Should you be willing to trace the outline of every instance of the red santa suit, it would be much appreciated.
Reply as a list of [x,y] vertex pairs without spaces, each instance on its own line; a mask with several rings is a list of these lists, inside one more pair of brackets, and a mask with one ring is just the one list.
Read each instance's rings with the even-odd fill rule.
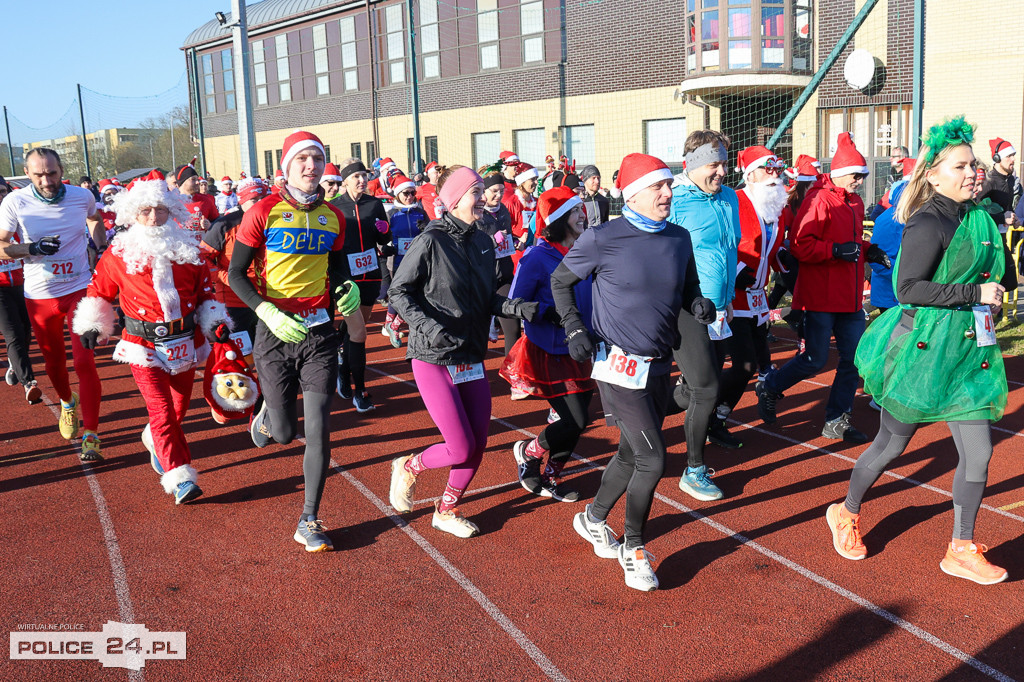
[[207,359],[215,327],[229,321],[225,306],[216,300],[209,273],[193,237],[169,220],[166,226],[148,227],[136,224],[116,237],[105,255],[99,261],[86,296],[78,306],[73,324],[73,333],[81,335],[97,331],[101,342],[113,335],[115,316],[113,304],[118,298],[125,317],[125,328],[113,354],[113,360],[128,363],[146,405],[154,454],[162,470],[161,483],[167,494],[173,494],[180,483],[197,481],[197,472],[191,465],[191,456],[181,424],[190,401],[196,367]]
[[181,195],[192,218],[185,227],[198,232],[203,232],[206,228],[203,224],[204,218],[211,223],[219,217],[220,213],[217,207],[215,198],[207,194],[197,193],[190,197],[186,195]]
[[758,325],[767,323],[769,315],[765,290],[771,271],[786,272],[785,268],[778,259],[778,252],[783,242],[785,226],[781,216],[773,219],[760,216],[755,208],[746,188],[737,192],[742,236],[738,246],[738,273],[745,270],[754,276],[755,282],[745,289],[737,287],[733,303],[734,316],[756,318]]
[[[537,201],[534,196],[525,194],[520,188],[511,194],[503,197],[502,202],[510,212],[512,233],[518,240],[516,253],[512,255],[513,262],[516,266],[525,251],[518,245],[523,243],[523,236],[532,229],[535,229],[535,220],[537,205]],[[530,180],[539,177],[535,167],[521,162],[517,167],[517,173],[515,181],[517,187]],[[527,237],[524,245],[529,246],[533,240]]]

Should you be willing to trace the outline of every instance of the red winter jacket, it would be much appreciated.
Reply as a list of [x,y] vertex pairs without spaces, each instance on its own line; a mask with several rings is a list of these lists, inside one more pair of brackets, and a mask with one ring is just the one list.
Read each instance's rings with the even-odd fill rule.
[[[747,289],[737,287],[733,303],[734,315],[738,317],[754,317],[750,303],[753,297],[760,296],[762,303],[766,301],[765,287],[771,270],[786,271],[776,256],[785,236],[786,226],[782,216],[777,220],[770,239],[766,244],[763,224],[745,190],[738,190],[737,195],[742,236],[738,248],[738,263],[744,267],[739,272],[746,270],[755,276],[756,282]],[[758,317],[759,325],[767,320],[768,316],[766,312]]]
[[[848,313],[861,310],[864,278],[864,257],[869,244],[863,242],[864,203],[860,197],[836,186],[828,175],[822,175],[808,191],[796,217],[795,224],[790,232],[792,254],[800,263],[793,299],[793,308],[821,312]],[[833,245],[852,241],[862,244],[859,262],[850,262],[833,257]]]

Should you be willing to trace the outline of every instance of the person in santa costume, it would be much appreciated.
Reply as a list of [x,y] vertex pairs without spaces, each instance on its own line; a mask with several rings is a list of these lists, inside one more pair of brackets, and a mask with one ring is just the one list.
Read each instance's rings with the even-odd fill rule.
[[219,193],[215,198],[215,202],[218,212],[222,215],[234,210],[239,206],[239,199],[234,189],[234,184],[232,179],[228,176],[224,176],[218,185]]
[[741,237],[738,247],[738,265],[733,302],[734,318],[731,325],[732,335],[726,341],[726,348],[732,360],[731,366],[722,373],[719,385],[719,400],[714,417],[719,423],[716,428],[725,430],[725,420],[738,403],[747,384],[758,368],[760,358],[770,357],[767,340],[769,313],[765,288],[770,271],[785,272],[790,258],[783,246],[785,226],[780,219],[789,201],[788,191],[781,176],[786,164],[763,145],[743,149],[738,156],[738,164],[746,186],[737,192]]
[[517,241],[516,248],[517,253],[512,256],[514,264],[517,264],[527,246],[532,245],[534,237],[536,208],[537,202],[533,192],[537,189],[539,175],[536,168],[526,162],[519,162],[515,168],[514,181],[516,188],[512,195],[503,197],[502,202],[510,212],[512,219],[512,232]]
[[864,156],[856,149],[850,133],[839,133],[836,152],[828,175],[822,175],[809,191],[797,214],[791,234],[791,252],[800,264],[793,300],[793,308],[803,311],[804,350],[780,369],[768,371],[764,383],[757,385],[759,414],[766,425],[776,422],[776,403],[791,386],[820,372],[828,361],[830,341],[834,336],[839,354],[839,362],[825,410],[823,437],[859,443],[866,443],[869,438],[850,423],[858,377],[853,357],[865,328],[865,318],[862,306],[865,261],[890,264],[884,250],[863,241],[864,202],[856,192],[869,173]]
[[374,169],[377,175],[368,180],[365,192],[370,196],[383,200],[387,200],[391,198],[386,189],[387,176],[392,169],[397,169],[397,166],[391,158],[386,157],[379,160],[379,165],[374,163]]
[[132,226],[116,237],[105,256],[100,259],[85,297],[76,309],[72,330],[89,350],[114,335],[115,315],[113,304],[118,298],[124,313],[124,330],[113,354],[113,360],[129,364],[144,401],[150,419],[141,436],[165,492],[174,496],[176,505],[189,502],[202,494],[182,425],[191,397],[196,367],[206,360],[215,328],[228,322],[226,306],[214,299],[213,285],[193,235],[179,226],[190,221],[190,214],[177,194],[169,191],[163,181],[142,181],[117,197],[113,205],[120,221]]
[[116,219],[116,212],[110,208],[117,193],[124,189],[115,183],[110,179],[103,179],[99,181],[100,202],[97,207],[100,216],[103,222],[108,242],[112,239],[118,227],[119,227]]
[[324,189],[326,201],[330,201],[336,198],[342,190],[341,185],[342,180],[338,166],[332,163],[326,163],[324,173],[321,179],[320,186]]
[[[502,173],[505,180],[504,189],[502,200],[503,202],[515,194],[517,187],[515,180],[517,173],[517,168],[520,161],[518,155],[511,151],[505,151],[500,152],[497,170]],[[488,173],[481,173],[485,177]]]
[[428,181],[418,187],[416,193],[416,197],[430,220],[435,220],[438,216],[437,207],[438,199],[436,185],[440,172],[440,165],[433,161],[426,165],[425,173]]

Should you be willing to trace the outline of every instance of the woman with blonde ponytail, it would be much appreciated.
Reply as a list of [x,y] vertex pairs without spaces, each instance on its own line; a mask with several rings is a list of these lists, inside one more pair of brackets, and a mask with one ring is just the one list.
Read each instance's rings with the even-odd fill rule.
[[898,304],[875,321],[860,341],[855,362],[864,380],[864,388],[882,408],[878,435],[855,463],[845,503],[831,505],[825,514],[837,553],[855,561],[868,555],[859,530],[861,500],[888,465],[905,450],[922,423],[946,421],[959,456],[953,483],[954,524],[952,538],[939,565],[943,573],[987,585],[1006,580],[1007,570],[987,562],[985,545],[974,543],[974,523],[983,499],[991,453],[990,424],[1002,417],[1007,401],[1007,383],[1002,357],[993,332],[994,318],[1000,314],[1004,290],[1017,284],[990,208],[1001,216],[1003,210],[986,200],[977,205],[973,200],[976,162],[970,146],[975,129],[961,116],[932,127],[924,139],[918,162],[896,210],[896,219],[905,223],[902,246],[893,273]]

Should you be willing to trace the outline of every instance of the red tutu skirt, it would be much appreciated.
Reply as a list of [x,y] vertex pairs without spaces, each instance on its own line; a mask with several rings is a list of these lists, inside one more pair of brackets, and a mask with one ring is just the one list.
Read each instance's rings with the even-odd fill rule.
[[516,342],[510,351],[499,371],[499,375],[511,384],[513,399],[535,397],[547,399],[593,390],[597,384],[590,377],[592,365],[590,361],[582,363],[577,362],[568,355],[551,355],[531,342],[524,334]]

